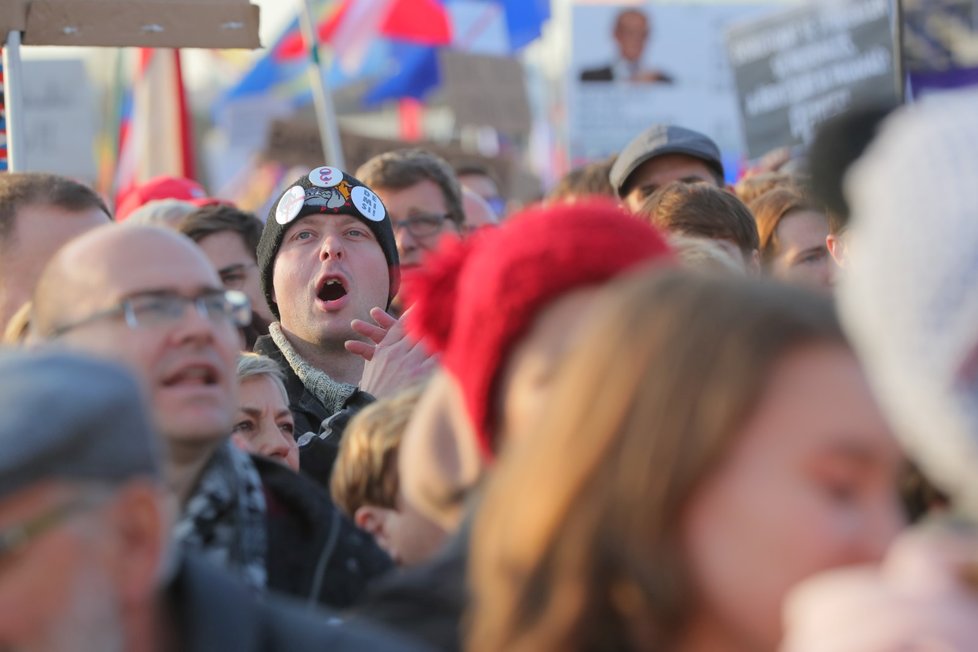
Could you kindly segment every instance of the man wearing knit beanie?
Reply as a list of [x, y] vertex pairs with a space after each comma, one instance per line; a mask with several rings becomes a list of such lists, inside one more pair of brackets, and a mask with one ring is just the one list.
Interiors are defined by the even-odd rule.
[[[398, 466], [404, 501], [450, 532], [459, 530], [463, 501], [482, 475], [491, 471], [491, 462], [507, 438], [547, 403], [548, 380], [578, 333], [578, 329], [602, 284], [642, 266], [671, 259], [669, 248], [660, 232], [603, 199], [534, 209], [511, 217], [500, 228], [480, 231], [465, 241], [444, 241], [423, 266], [405, 279], [405, 293], [413, 306], [407, 318], [409, 331], [439, 354], [442, 367], [430, 381], [402, 440]], [[459, 618], [464, 607], [464, 576], [467, 528], [463, 528], [432, 565], [411, 569], [383, 586], [361, 607], [364, 616], [418, 637], [437, 649], [458, 649]]]
[[[412, 380], [426, 360], [424, 350], [403, 339], [403, 327], [383, 310], [397, 293], [400, 279], [398, 254], [389, 216], [380, 198], [360, 181], [336, 168], [323, 166], [310, 171], [288, 187], [271, 207], [258, 247], [258, 260], [263, 292], [276, 319], [270, 326], [269, 335], [257, 340], [255, 350], [278, 361], [287, 375], [286, 386], [295, 422], [295, 434], [300, 444], [300, 463], [304, 471], [327, 484], [344, 423], [353, 411]], [[373, 316], [376, 326], [367, 322]]]

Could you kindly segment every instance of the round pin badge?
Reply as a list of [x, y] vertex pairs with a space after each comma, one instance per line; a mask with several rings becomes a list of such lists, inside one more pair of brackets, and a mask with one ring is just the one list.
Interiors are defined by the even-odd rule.
[[276, 221], [282, 225], [287, 224], [294, 220], [301, 210], [305, 200], [305, 190], [300, 186], [294, 186], [284, 193], [277, 206], [275, 214]]
[[309, 181], [314, 185], [320, 187], [327, 188], [336, 186], [343, 180], [344, 176], [343, 172], [335, 167], [323, 166], [315, 169], [310, 172], [308, 176]]
[[351, 199], [354, 205], [363, 216], [372, 221], [379, 222], [384, 220], [386, 213], [384, 206], [377, 195], [367, 188], [362, 186], [357, 186], [351, 190]]

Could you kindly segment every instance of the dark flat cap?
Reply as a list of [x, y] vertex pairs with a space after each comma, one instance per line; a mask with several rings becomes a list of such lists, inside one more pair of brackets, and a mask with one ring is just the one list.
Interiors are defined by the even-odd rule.
[[131, 374], [116, 365], [62, 352], [2, 351], [0, 357], [0, 499], [42, 481], [61, 480], [119, 484], [136, 477], [160, 478], [159, 443], [137, 382]]
[[619, 197], [623, 196], [623, 190], [630, 176], [643, 163], [656, 157], [668, 154], [683, 154], [703, 160], [722, 180], [724, 173], [719, 147], [708, 136], [679, 126], [658, 124], [648, 128], [627, 144], [618, 156], [609, 173], [609, 180]]

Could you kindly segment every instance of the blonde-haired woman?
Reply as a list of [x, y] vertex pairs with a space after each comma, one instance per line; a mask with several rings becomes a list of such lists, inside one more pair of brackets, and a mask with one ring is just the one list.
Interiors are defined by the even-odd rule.
[[827, 302], [796, 289], [674, 272], [658, 273], [622, 282], [594, 309], [595, 318], [561, 372], [549, 413], [505, 452], [476, 518], [470, 567], [474, 600], [469, 622], [468, 648], [471, 652], [774, 651], [781, 636], [780, 615], [783, 596], [795, 583], [824, 568], [877, 561], [903, 522], [895, 490], [901, 457]]

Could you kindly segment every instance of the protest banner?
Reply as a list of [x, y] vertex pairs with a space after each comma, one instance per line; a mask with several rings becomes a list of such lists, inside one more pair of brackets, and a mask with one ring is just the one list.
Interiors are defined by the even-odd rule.
[[570, 63], [566, 83], [569, 160], [572, 167], [615, 154], [637, 134], [654, 123], [678, 124], [705, 133], [717, 142], [726, 160], [739, 161], [743, 142], [735, 89], [723, 45], [725, 31], [733, 21], [765, 14], [772, 5], [768, 2], [721, 4], [705, 2], [609, 2], [602, 0], [576, 0], [572, 12]]
[[444, 49], [439, 51], [439, 60], [447, 104], [454, 112], [456, 120], [460, 125], [475, 126], [490, 126], [501, 132], [511, 135], [525, 136], [531, 130], [532, 120], [522, 64], [518, 60], [508, 57], [472, 54]]
[[24, 170], [41, 170], [83, 180], [88, 183], [95, 182], [96, 168], [93, 151], [96, 134], [95, 91], [81, 59], [60, 59], [56, 60], [31, 60], [23, 62], [24, 82], [22, 90], [24, 114]]
[[259, 8], [244, 0], [7, 0], [0, 7], [0, 33], [5, 37], [11, 31], [22, 32], [23, 45], [106, 46], [240, 48], [255, 48], [260, 46], [258, 34]]
[[738, 99], [749, 156], [755, 159], [776, 148], [801, 146], [810, 142], [819, 124], [854, 106], [897, 103], [900, 98], [900, 67], [895, 52], [895, 41], [891, 0], [824, 0], [788, 10], [732, 28], [728, 31], [727, 47], [738, 91]]
[[[501, 192], [505, 195], [511, 190], [516, 165], [508, 159], [501, 157], [490, 158], [467, 152], [458, 147], [430, 142], [413, 142], [371, 137], [343, 129], [341, 139], [348, 171], [352, 172], [369, 159], [381, 153], [408, 147], [421, 147], [446, 159], [450, 165], [478, 163], [488, 168], [499, 183]], [[323, 165], [319, 131], [315, 122], [309, 119], [291, 118], [273, 121], [269, 130], [262, 156], [265, 160], [274, 161], [288, 167], [297, 166], [309, 168]]]
[[26, 153], [25, 130], [22, 95], [23, 73], [20, 57], [20, 45], [91, 46], [169, 48], [197, 47], [212, 48], [259, 48], [259, 8], [246, 0], [4, 0], [0, 5], [0, 39], [4, 44], [4, 88], [9, 170], [24, 170]]

